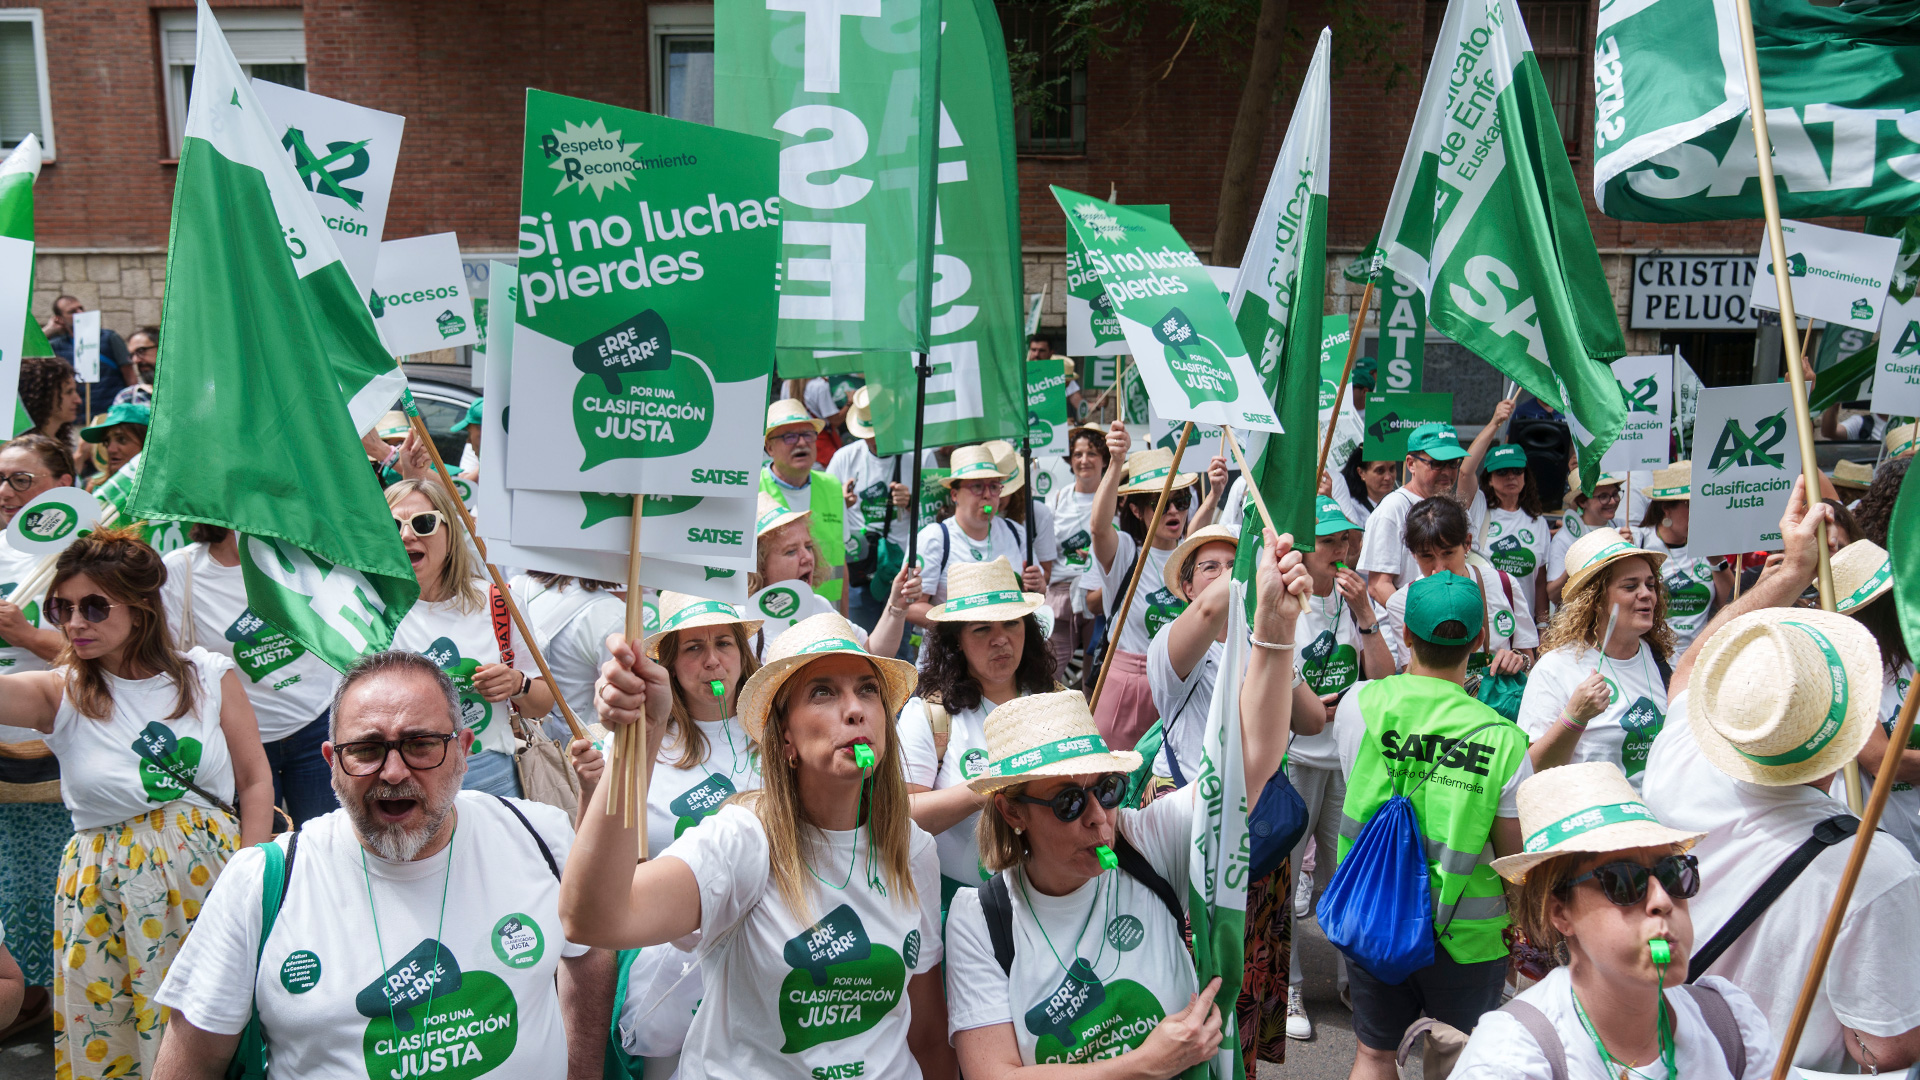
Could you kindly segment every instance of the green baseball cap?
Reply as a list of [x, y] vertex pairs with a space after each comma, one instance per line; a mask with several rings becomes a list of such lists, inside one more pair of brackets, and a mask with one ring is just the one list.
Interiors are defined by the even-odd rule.
[[1346, 516], [1338, 501], [1328, 496], [1316, 496], [1316, 517], [1315, 536], [1332, 535], [1361, 528]]
[[476, 398], [470, 405], [464, 417], [460, 420], [455, 422], [449, 429], [451, 433], [458, 433], [471, 426], [480, 424], [482, 420], [484, 398]]
[[1372, 391], [1376, 387], [1377, 371], [1377, 363], [1372, 357], [1363, 357], [1356, 360], [1353, 371], [1350, 377], [1350, 384], [1361, 389]]
[[1408, 453], [1422, 452], [1434, 460], [1442, 462], [1461, 459], [1467, 457], [1467, 451], [1459, 445], [1457, 433], [1451, 424], [1434, 422], [1418, 426], [1411, 432], [1407, 444]]
[[151, 425], [151, 410], [150, 405], [124, 402], [112, 406], [109, 411], [94, 424], [81, 430], [80, 435], [83, 440], [90, 443], [102, 443], [109, 429], [122, 424], [136, 424], [144, 427]]
[[1503, 444], [1492, 447], [1484, 459], [1484, 469], [1489, 472], [1514, 469], [1526, 469], [1529, 464], [1525, 450], [1515, 444]]
[[[1485, 608], [1480, 589], [1470, 580], [1447, 570], [1419, 579], [1409, 588], [1405, 608], [1405, 625], [1418, 637], [1433, 644], [1456, 646], [1471, 643], [1485, 622]], [[1458, 621], [1466, 627], [1463, 637], [1441, 637], [1436, 632], [1437, 627], [1450, 621]]]

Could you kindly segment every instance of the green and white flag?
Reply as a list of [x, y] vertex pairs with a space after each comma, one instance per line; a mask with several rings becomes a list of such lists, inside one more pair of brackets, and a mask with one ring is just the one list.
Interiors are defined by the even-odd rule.
[[1185, 1075], [1191, 1080], [1238, 1080], [1243, 1074], [1237, 1011], [1245, 964], [1244, 942], [1250, 858], [1247, 796], [1242, 755], [1240, 693], [1248, 658], [1248, 610], [1253, 598], [1249, 586], [1251, 568], [1236, 568], [1229, 607], [1229, 623], [1218, 670], [1224, 676], [1216, 681], [1202, 740], [1200, 763], [1193, 778], [1194, 796], [1188, 903], [1197, 985], [1204, 987], [1216, 976], [1222, 980], [1216, 996], [1223, 1022], [1221, 1052], [1208, 1064], [1193, 1067]]
[[[939, 272], [931, 265], [935, 210], [927, 198], [936, 142], [945, 147], [951, 133], [936, 129], [936, 115], [926, 104], [936, 99], [941, 11], [939, 0], [867, 0], [858, 4], [721, 3], [715, 10], [714, 117], [718, 127], [779, 141], [778, 216], [781, 226], [778, 368], [784, 378], [853, 369], [822, 365], [814, 350], [925, 351], [939, 330], [929, 325], [929, 285]], [[1017, 421], [1017, 372], [1012, 407]]]
[[[1257, 484], [1278, 532], [1292, 534], [1299, 550], [1313, 550], [1323, 336], [1328, 176], [1330, 172], [1330, 30], [1322, 29], [1228, 301], [1243, 343], [1257, 362], [1263, 393], [1279, 412], [1280, 432], [1252, 429], [1240, 433], [1252, 483]], [[1250, 573], [1264, 525], [1257, 510], [1242, 517], [1242, 573]]]
[[[937, 203], [932, 260], [929, 374], [926, 387], [924, 446], [954, 445], [999, 438], [1017, 441], [1023, 436], [1026, 337], [1023, 324], [1018, 185], [1010, 87], [1003, 34], [993, 4], [985, 0], [952, 0], [942, 11]], [[917, 381], [910, 352], [884, 351], [867, 356], [866, 369], [875, 419], [877, 452], [884, 456], [911, 451]], [[783, 281], [782, 305], [790, 286]]]
[[7, 428], [9, 437], [32, 428], [32, 422], [19, 402], [18, 389], [22, 354], [18, 346], [22, 336], [17, 327], [32, 324], [29, 311], [30, 285], [33, 273], [34, 242], [9, 236], [0, 236], [0, 416], [15, 416], [15, 422]]
[[1550, 407], [1577, 415], [1593, 439], [1577, 448], [1587, 485], [1598, 475], [1600, 457], [1622, 428], [1625, 409], [1606, 363], [1626, 352], [1614, 305], [1548, 93], [1515, 0], [1450, 0], [1380, 237], [1385, 264], [1426, 294], [1431, 325], [1514, 380]]
[[[142, 466], [144, 452], [135, 455], [92, 493], [102, 505], [104, 520], [113, 525], [124, 526], [137, 523], [128, 510], [128, 502]], [[164, 520], [138, 521], [142, 540], [163, 554], [185, 546], [188, 542], [186, 522]], [[107, 518], [104, 514], [110, 508], [113, 517]]]
[[[1627, 0], [1600, 5], [1595, 38], [1594, 194], [1602, 212], [1617, 219], [1661, 222], [1762, 218], [1763, 212], [1735, 4], [1730, 0]], [[1753, 4], [1755, 40], [1782, 216], [1800, 218], [1920, 212], [1920, 161], [1914, 124], [1920, 101], [1920, 26], [1911, 3], [1843, 5], [1774, 2]]]
[[[33, 187], [41, 167], [42, 149], [36, 134], [28, 133], [0, 165], [0, 237], [31, 242], [35, 240]], [[25, 319], [21, 338], [0, 337], [0, 355], [10, 353], [17, 370], [18, 358], [25, 356], [53, 356], [52, 350], [38, 324], [29, 314]], [[29, 304], [32, 280], [30, 272], [26, 286], [28, 292], [19, 299], [24, 311]]]
[[404, 385], [317, 211], [205, 2], [199, 4], [195, 75], [175, 188], [162, 333], [168, 344], [168, 380], [154, 397], [153, 421], [125, 513], [138, 520], [202, 521], [238, 530], [244, 579], [251, 609], [338, 669], [391, 643], [392, 633], [417, 598], [418, 585], [359, 439]]

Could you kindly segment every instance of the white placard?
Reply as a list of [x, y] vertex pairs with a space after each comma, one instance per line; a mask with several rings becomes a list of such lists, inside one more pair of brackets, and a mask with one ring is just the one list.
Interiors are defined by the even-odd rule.
[[1711, 552], [1782, 550], [1779, 522], [1801, 468], [1789, 387], [1783, 383], [1706, 389], [1701, 390], [1694, 435], [1689, 543], [1693, 550]]
[[341, 259], [357, 286], [366, 291], [375, 279], [390, 193], [406, 118], [254, 78], [251, 87], [277, 128], [283, 131], [282, 142], [334, 238]]
[[[1835, 324], [1872, 331], [1879, 327], [1900, 243], [1898, 238], [1875, 236], [1792, 221], [1782, 221], [1795, 312], [1798, 317], [1823, 319]], [[1776, 311], [1780, 310], [1769, 242], [1763, 228], [1749, 303], [1750, 307]]]
[[31, 427], [31, 420], [18, 403], [18, 385], [21, 368], [21, 355], [18, 350], [22, 343], [33, 269], [34, 242], [10, 237], [0, 237], [0, 420], [6, 421], [6, 431], [11, 436]]
[[809, 584], [799, 579], [788, 579], [768, 585], [747, 599], [748, 618], [764, 620], [762, 631], [765, 641], [772, 641], [787, 630], [808, 607], [804, 601], [813, 590]]
[[1626, 404], [1626, 419], [1620, 436], [1609, 448], [1602, 460], [1602, 470], [1611, 474], [1662, 468], [1669, 463], [1673, 360], [1671, 355], [1624, 356], [1612, 363], [1612, 373], [1622, 389]]
[[73, 352], [73, 362], [78, 380], [87, 383], [98, 383], [100, 376], [101, 312], [93, 310], [75, 312], [71, 317]]
[[99, 501], [81, 487], [52, 488], [34, 498], [18, 510], [5, 530], [6, 539], [15, 552], [37, 558], [60, 552], [74, 541], [98, 526], [101, 510]]
[[1881, 328], [1872, 394], [1873, 411], [1904, 416], [1920, 415], [1920, 293], [1905, 302], [1890, 301]]
[[[1178, 471], [1204, 475], [1213, 456], [1223, 455], [1228, 458], [1230, 469], [1238, 468], [1229, 451], [1223, 450], [1220, 426], [1196, 424], [1185, 451], [1178, 464]], [[1162, 417], [1150, 397], [1147, 431], [1149, 444], [1136, 446], [1136, 452], [1149, 446], [1173, 450], [1177, 445], [1185, 421]], [[1237, 430], [1236, 436], [1241, 442], [1244, 451], [1246, 432]]]
[[478, 336], [456, 234], [448, 232], [385, 242], [379, 246], [379, 261], [369, 302], [378, 329], [390, 352], [401, 356], [476, 343]]
[[[641, 534], [641, 551], [646, 555], [688, 559], [726, 569], [753, 570], [757, 499], [690, 496], [647, 496]], [[516, 546], [577, 548], [624, 554], [629, 550], [632, 495], [514, 489], [512, 535]]]

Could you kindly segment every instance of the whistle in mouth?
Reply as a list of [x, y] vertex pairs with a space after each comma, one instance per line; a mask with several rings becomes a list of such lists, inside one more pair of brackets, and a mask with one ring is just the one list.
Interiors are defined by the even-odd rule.
[[1671, 951], [1669, 942], [1664, 939], [1650, 939], [1649, 945], [1652, 961], [1657, 965], [1665, 965], [1671, 962]]
[[982, 505], [981, 512], [983, 516], [991, 517], [995, 512], [993, 504], [987, 503]]
[[1111, 870], [1118, 868], [1118, 861], [1117, 856], [1109, 846], [1103, 845], [1096, 848], [1096, 853], [1102, 870]]
[[717, 698], [723, 697], [725, 692], [724, 684], [722, 680], [716, 679], [710, 681], [710, 688], [713, 695]]
[[862, 769], [872, 769], [875, 765], [875, 757], [870, 745], [862, 743], [853, 745], [854, 759], [857, 766]]

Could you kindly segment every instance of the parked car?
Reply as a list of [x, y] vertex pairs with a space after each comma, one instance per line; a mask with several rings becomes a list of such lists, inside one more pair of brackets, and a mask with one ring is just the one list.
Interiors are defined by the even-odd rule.
[[457, 472], [466, 440], [465, 432], [451, 432], [452, 425], [464, 418], [471, 403], [480, 397], [479, 391], [448, 379], [449, 374], [457, 377], [464, 369], [447, 370], [443, 365], [403, 365], [413, 396], [435, 445], [451, 472]]

